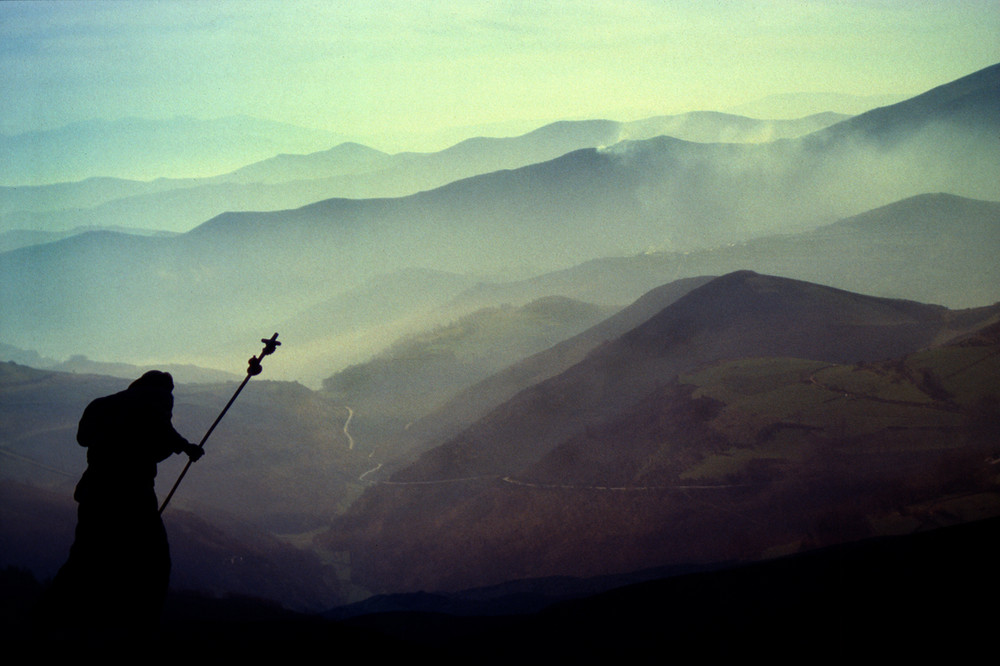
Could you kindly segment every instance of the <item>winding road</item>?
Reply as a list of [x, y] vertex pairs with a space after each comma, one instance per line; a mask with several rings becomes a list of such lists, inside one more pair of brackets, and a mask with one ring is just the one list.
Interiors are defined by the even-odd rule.
[[343, 426], [343, 432], [348, 440], [348, 450], [354, 450], [355, 446], [355, 441], [348, 429], [351, 422], [354, 416], [354, 412], [351, 407], [344, 405], [344, 407], [348, 412], [348, 416]]

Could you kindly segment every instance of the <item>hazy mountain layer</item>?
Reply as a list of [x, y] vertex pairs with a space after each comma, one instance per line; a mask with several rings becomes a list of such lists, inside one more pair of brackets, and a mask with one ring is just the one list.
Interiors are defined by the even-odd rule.
[[[544, 295], [567, 295], [596, 303], [626, 304], [658, 284], [692, 275], [720, 274], [745, 267], [883, 296], [904, 297], [961, 308], [1000, 300], [1000, 268], [994, 258], [1000, 250], [1000, 204], [943, 195], [927, 195], [902, 201], [811, 232], [768, 237], [712, 249], [685, 253], [654, 253], [598, 260], [522, 282], [472, 286], [472, 279], [425, 272], [402, 273], [395, 281], [380, 280], [317, 304], [310, 300], [341, 289], [339, 281], [315, 281], [299, 291], [292, 288], [293, 269], [303, 268], [305, 255], [275, 264], [270, 253], [219, 257], [205, 249], [184, 260], [185, 248], [164, 248], [164, 240], [122, 237], [118, 247], [105, 245], [116, 236], [86, 237], [0, 255], [0, 267], [8, 271], [7, 288], [0, 291], [7, 312], [19, 312], [19, 317], [3, 319], [4, 340], [22, 340], [19, 346], [65, 357], [85, 349], [97, 358], [172, 358], [213, 366], [217, 358], [239, 358], [243, 353], [241, 340], [255, 340], [273, 328], [292, 337], [287, 366], [295, 375], [316, 383], [342, 364], [359, 362], [405, 333], [426, 328], [481, 307], [507, 303], [522, 304]], [[317, 275], [341, 269], [341, 260], [313, 263]], [[189, 322], [207, 316], [213, 324], [191, 336]], [[240, 275], [240, 267], [258, 258], [271, 266]], [[109, 338], [105, 322], [127, 321], [131, 330], [115, 330]], [[272, 269], [286, 281], [286, 290], [267, 280]], [[116, 283], [116, 300], [94, 300]], [[60, 272], [77, 277], [68, 283], [52, 279]], [[104, 255], [128, 257], [111, 266]], [[190, 284], [182, 281], [181, 274], [197, 276]], [[21, 299], [13, 286], [21, 283]], [[452, 306], [438, 310], [453, 297]], [[231, 373], [243, 368], [226, 365]], [[80, 243], [93, 237], [99, 243]], [[35, 272], [41, 279], [27, 280]]]
[[[437, 326], [469, 311], [450, 307], [450, 300], [476, 282], [472, 276], [422, 269], [410, 269], [377, 276], [357, 287], [342, 291], [335, 288], [330, 290], [337, 295], [311, 304], [281, 320], [274, 317], [268, 327], [281, 332], [282, 338], [288, 341], [280, 370], [282, 378], [294, 378], [316, 388], [336, 369], [368, 360], [402, 336]], [[245, 336], [252, 338], [252, 331], [248, 328]]]
[[108, 227], [106, 228], [80, 228], [64, 231], [54, 231], [50, 232], [42, 231], [20, 230], [0, 232], [0, 253], [22, 248], [56, 241], [89, 231], [103, 231], [118, 232], [141, 235], [170, 236], [171, 232], [150, 231], [117, 227]]
[[[0, 304], [4, 312], [0, 340], [57, 357], [112, 346], [115, 357], [141, 363], [153, 357], [203, 364], [209, 354], [228, 353], [229, 340], [263, 321], [278, 322], [379, 275], [413, 267], [464, 274], [545, 272], [600, 257], [631, 255], [651, 249], [686, 251], [747, 240], [772, 233], [810, 228], [912, 195], [941, 191], [1000, 200], [1000, 181], [994, 178], [1000, 147], [991, 139], [1000, 129], [995, 112], [1000, 66], [994, 66], [912, 99], [858, 116], [807, 137], [756, 145], [691, 143], [664, 137], [572, 152], [549, 162], [477, 176], [408, 197], [358, 200], [332, 199], [289, 211], [223, 214], [189, 232], [172, 238], [141, 238], [109, 233], [93, 233], [0, 254]], [[663, 280], [720, 271], [701, 267]]]
[[437, 153], [403, 153], [391, 155], [349, 142], [324, 151], [302, 155], [279, 155], [221, 175], [198, 179], [158, 179], [147, 183], [95, 177], [82, 182], [30, 187], [0, 187], [0, 229], [62, 231], [83, 227], [124, 225], [139, 228], [184, 231], [225, 211], [289, 209], [332, 197], [368, 198], [406, 195], [479, 174], [546, 161], [580, 148], [606, 146], [624, 139], [648, 138], [665, 134], [689, 141], [721, 142], [755, 142], [802, 135], [844, 118], [830, 113], [791, 121], [763, 121], [717, 113], [701, 112], [623, 123], [599, 120], [557, 122], [516, 138], [471, 138]]
[[482, 302], [524, 302], [541, 294], [564, 294], [589, 301], [614, 303], [629, 301], [657, 285], [686, 276], [705, 274], [722, 274], [745, 268], [780, 276], [801, 279], [878, 296], [912, 299], [961, 309], [1000, 301], [1000, 264], [993, 259], [1000, 251], [1000, 204], [941, 194], [927, 194], [903, 200], [808, 232], [776, 235], [692, 252], [652, 252], [634, 256], [596, 259], [572, 268], [521, 281], [476, 285], [456, 301], [467, 308]]
[[[996, 307], [960, 312], [911, 302], [878, 299], [810, 284], [743, 272], [719, 278], [697, 289], [563, 373], [526, 390], [392, 478], [366, 491], [329, 536], [329, 543], [351, 548], [356, 579], [376, 590], [447, 589], [540, 575], [595, 575], [673, 563], [762, 556], [774, 549], [829, 543], [885, 531], [916, 529], [922, 520], [892, 518], [961, 488], [969, 492], [996, 491], [983, 456], [996, 444], [986, 423], [995, 423], [996, 325], [953, 345], [911, 352], [993, 321], [1000, 315]], [[977, 503], [956, 501], [949, 509], [966, 519], [976, 511]]]
[[220, 173], [279, 153], [315, 150], [338, 142], [338, 137], [332, 133], [246, 117], [234, 117], [212, 120], [198, 120], [187, 116], [161, 120], [130, 118], [111, 121], [97, 120], [74, 123], [57, 129], [0, 136], [0, 184], [17, 186], [73, 181], [96, 177], [113, 177], [135, 179], [198, 176]]
[[[24, 214], [82, 208], [91, 208], [109, 201], [178, 188], [186, 184], [193, 184], [195, 180], [159, 179], [147, 182], [106, 177], [95, 177], [80, 181], [42, 185], [26, 185], [0, 186], [0, 218], [5, 220], [3, 228], [12, 228], [14, 224], [6, 221], [11, 214]], [[34, 226], [25, 226], [24, 229], [51, 231], [50, 227]]]
[[375, 449], [380, 460], [385, 460], [390, 453], [381, 443], [387, 438], [409, 430], [412, 423], [457, 394], [479, 394], [479, 388], [469, 389], [473, 384], [524, 358], [554, 345], [607, 317], [614, 310], [560, 297], [546, 297], [517, 308], [510, 306], [483, 309], [428, 331], [403, 338], [375, 357], [363, 363], [352, 365], [323, 381], [324, 392], [332, 399], [351, 407], [355, 414], [352, 429], [358, 440]]
[[[360, 361], [406, 332], [412, 332], [481, 307], [505, 303], [522, 304], [540, 296], [564, 294], [599, 303], [626, 303], [656, 285], [690, 275], [719, 274], [746, 267], [882, 296], [903, 297], [963, 308], [999, 300], [1000, 268], [994, 258], [1000, 250], [1000, 204], [969, 200], [947, 195], [928, 195], [902, 201], [811, 232], [762, 238], [745, 243], [689, 253], [653, 253], [587, 262], [575, 268], [520, 282], [482, 285], [470, 289], [471, 280], [454, 276], [438, 282], [432, 273], [402, 273], [396, 287], [383, 280], [318, 305], [308, 300], [330, 288], [318, 284], [296, 298], [270, 302], [263, 296], [276, 288], [266, 283], [258, 288], [258, 320], [293, 337], [288, 360], [297, 375], [316, 382], [341, 364]], [[65, 357], [86, 348], [101, 359], [123, 354], [138, 360], [149, 357], [154, 348], [162, 359], [196, 350], [196, 357], [180, 356], [185, 361], [212, 365], [212, 359], [242, 352], [239, 340], [254, 340], [263, 333], [250, 322], [252, 311], [231, 307], [245, 280], [234, 266], [231, 278], [217, 284], [202, 280], [186, 286], [170, 280], [159, 295], [140, 298], [130, 314], [110, 314], [127, 302], [93, 303], [92, 294], [101, 293], [101, 250], [95, 248], [73, 261], [65, 252], [82, 254], [78, 246], [46, 256], [60, 244], [0, 256], [0, 266], [8, 262], [16, 273], [7, 284], [23, 282], [32, 265], [75, 273], [70, 260], [78, 264], [76, 283], [55, 282], [43, 292], [44, 280], [32, 280], [26, 287], [29, 298], [17, 299], [13, 288], [0, 294], [22, 318], [3, 321], [8, 331], [26, 330], [21, 347], [33, 346]], [[227, 312], [233, 317], [216, 337], [206, 329], [191, 338], [183, 321], [167, 316], [171, 310], [194, 315], [205, 297], [216, 327]], [[118, 318], [132, 322], [136, 341], [127, 349], [128, 333], [120, 330], [108, 339], [103, 322]], [[119, 300], [158, 283], [155, 275], [149, 284], [118, 289]], [[148, 266], [167, 265], [170, 257], [158, 253], [150, 249]], [[434, 312], [463, 289], [469, 289], [448, 308]], [[86, 258], [93, 252], [96, 266], [91, 277]], [[80, 299], [89, 309], [69, 306], [70, 297]], [[141, 315], [158, 309], [151, 327]], [[213, 258], [209, 256], [200, 272], [207, 275]], [[267, 272], [249, 276], [259, 285]], [[158, 242], [153, 239], [131, 239], [137, 244]], [[12, 259], [22, 253], [21, 271]], [[106, 310], [106, 320], [93, 315]], [[32, 254], [42, 254], [40, 265]]]

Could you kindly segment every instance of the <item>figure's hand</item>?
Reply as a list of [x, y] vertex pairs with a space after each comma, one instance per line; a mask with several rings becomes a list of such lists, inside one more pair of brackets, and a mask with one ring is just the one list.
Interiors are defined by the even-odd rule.
[[185, 451], [191, 460], [192, 461], [196, 461], [200, 459], [204, 454], [204, 449], [194, 444], [189, 444], [185, 447]]

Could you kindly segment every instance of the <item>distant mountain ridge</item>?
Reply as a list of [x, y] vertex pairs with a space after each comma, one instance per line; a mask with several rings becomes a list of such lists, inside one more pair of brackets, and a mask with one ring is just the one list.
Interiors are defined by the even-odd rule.
[[[350, 144], [313, 154], [270, 156], [263, 162], [246, 166], [230, 173], [199, 180], [170, 182], [160, 178], [154, 189], [194, 189], [181, 196], [184, 219], [156, 221], [162, 205], [150, 190], [153, 183], [119, 184], [140, 199], [127, 206], [111, 205], [95, 210], [71, 210], [82, 205], [92, 207], [111, 203], [106, 186], [104, 195], [80, 193], [80, 199], [66, 199], [62, 213], [39, 207], [38, 200], [54, 200], [43, 188], [37, 193], [23, 187], [16, 191], [0, 190], [0, 228], [47, 229], [120, 224], [182, 231], [224, 210], [270, 210], [300, 206], [313, 201], [337, 196], [359, 198], [406, 195], [476, 174], [548, 160], [572, 150], [664, 135], [691, 141], [755, 142], [796, 137], [837, 124], [846, 116], [826, 113], [793, 120], [759, 120], [713, 112], [696, 112], [623, 123], [611, 121], [588, 121], [555, 123], [519, 137], [499, 139], [480, 138], [466, 140], [436, 154], [401, 153], [392, 157], [367, 148], [368, 157], [346, 170], [344, 164], [329, 160], [334, 152], [344, 152]], [[990, 124], [996, 99], [994, 66], [913, 98], [917, 101], [899, 108], [894, 104], [861, 114], [865, 117], [830, 132], [862, 132], [871, 136], [882, 119], [892, 117], [891, 123], [899, 124], [899, 118], [906, 115], [915, 122], [926, 113], [917, 108], [922, 107], [952, 122], [974, 122]], [[259, 191], [239, 189], [240, 182], [272, 185]], [[18, 169], [17, 151], [10, 152], [11, 170]], [[219, 200], [229, 200], [230, 207], [219, 208]], [[50, 159], [43, 152], [32, 159]], [[223, 137], [230, 131], [221, 121]], [[200, 143], [215, 148], [211, 139]], [[56, 186], [65, 193], [67, 182]], [[959, 194], [977, 196], [970, 190]], [[133, 121], [141, 127], [145, 121]]]
[[139, 118], [81, 121], [56, 129], [0, 136], [0, 183], [11, 186], [69, 182], [95, 177], [111, 177], [141, 179], [216, 174], [278, 153], [315, 150], [344, 140], [335, 134], [242, 115], [205, 121], [189, 117], [154, 120]]
[[[941, 114], [933, 132], [910, 122], [911, 106], [904, 103], [880, 111], [878, 124], [896, 136], [890, 147], [870, 140], [864, 124], [824, 135], [759, 144], [691, 143], [667, 137], [617, 143], [610, 148], [577, 150], [547, 162], [475, 176], [405, 197], [370, 199], [329, 199], [288, 211], [225, 213], [180, 236], [160, 239], [96, 233], [0, 254], [0, 306], [15, 315], [0, 322], [0, 334], [6, 342], [50, 356], [64, 356], [107, 345], [107, 322], [125, 322], [112, 341], [121, 357], [143, 362], [153, 348], [170, 360], [205, 365], [206, 355], [228, 353], [238, 336], [263, 321], [281, 322], [381, 274], [412, 268], [476, 275], [540, 275], [602, 258], [640, 257], [636, 263], [654, 265], [670, 250], [665, 274], [644, 288], [687, 276], [721, 274], [741, 267], [773, 271], [773, 261], [805, 279], [815, 267], [826, 267], [823, 283], [852, 272], [850, 252], [857, 253], [875, 270], [880, 256], [848, 237], [827, 247], [849, 253], [827, 257], [814, 249], [784, 257], [757, 242], [761, 237], [812, 229], [895, 201], [936, 191], [966, 197], [971, 190], [982, 199], [1000, 199], [1000, 183], [984, 165], [1000, 161], [1000, 146], [981, 137], [998, 130], [999, 119], [978, 113], [1000, 70], [991, 68], [959, 85], [961, 93], [940, 92], [917, 102], [923, 113]], [[979, 267], [996, 241], [985, 222], [977, 239], [941, 239], [948, 257], [924, 253], [933, 277], [902, 260], [921, 255], [909, 242], [926, 243], [929, 238], [905, 239], [908, 255], [886, 244], [883, 250], [900, 261], [896, 296], [922, 298], [928, 282], [946, 285], [937, 292], [951, 300], [970, 279], [948, 259], [957, 255]], [[623, 284], [615, 301], [567, 292], [554, 294], [619, 305], [642, 293]], [[996, 269], [986, 267], [973, 293], [996, 301], [988, 281]], [[193, 322], [211, 322], [194, 341], [186, 335]], [[957, 101], [971, 105], [962, 122], [954, 122]], [[854, 268], [854, 279], [881, 286], [885, 278], [873, 280]], [[973, 83], [985, 92], [979, 97], [968, 92]], [[973, 209], [953, 199], [946, 207]], [[709, 265], [720, 256], [727, 266]], [[748, 249], [749, 261], [736, 258]]]
[[816, 116], [790, 121], [762, 121], [717, 113], [699, 112], [624, 123], [604, 120], [555, 122], [520, 136], [505, 138], [470, 138], [436, 153], [402, 153], [391, 155], [354, 143], [344, 143], [317, 153], [279, 155], [218, 176], [196, 179], [163, 179], [147, 182], [95, 178], [79, 183], [63, 183], [49, 186], [0, 188], [0, 228], [53, 229], [118, 224], [184, 231], [222, 212], [245, 210], [271, 210], [292, 208], [332, 197], [363, 198], [404, 196], [479, 174], [547, 161], [580, 148], [610, 145], [624, 139], [641, 139], [668, 133], [692, 141], [761, 141], [803, 134], [839, 120], [841, 116]]
[[859, 131], [870, 137], [886, 140], [902, 130], [909, 130], [944, 122], [966, 123], [974, 127], [983, 123], [995, 123], [997, 103], [1000, 98], [1000, 62], [895, 104], [870, 110], [817, 132], [817, 138], [821, 138]]
[[760, 118], [783, 118], [798, 117], [810, 113], [835, 112], [848, 115], [856, 115], [878, 107], [887, 106], [906, 99], [912, 95], [901, 94], [859, 95], [833, 93], [794, 92], [773, 95], [741, 104], [725, 110], [730, 113]]
[[[1000, 202], [975, 200], [942, 193], [917, 195], [802, 233], [769, 235], [744, 242], [686, 252], [646, 252], [639, 255], [594, 259], [571, 268], [517, 281], [477, 285], [459, 297], [460, 302], [470, 304], [493, 301], [518, 303], [541, 293], [558, 293], [595, 302], [625, 302], [660, 284], [693, 275], [722, 274], [745, 268], [773, 275], [805, 280], [878, 296], [916, 300], [956, 308], [977, 306], [1000, 301], [1000, 266], [992, 259], [1000, 250]], [[963, 265], [964, 271], [954, 271], [955, 265]]]
[[344, 142], [328, 150], [306, 154], [281, 154], [271, 158], [242, 167], [230, 173], [219, 175], [209, 180], [221, 182], [265, 183], [277, 183], [351, 174], [359, 174], [384, 168], [391, 162], [391, 155], [354, 142]]

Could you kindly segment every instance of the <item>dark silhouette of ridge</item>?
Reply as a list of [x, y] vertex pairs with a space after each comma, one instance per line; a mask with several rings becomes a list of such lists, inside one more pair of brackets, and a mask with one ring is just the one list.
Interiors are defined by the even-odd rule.
[[[862, 540], [761, 563], [660, 578], [518, 612], [494, 615], [482, 605], [483, 613], [460, 616], [463, 595], [420, 594], [398, 599], [396, 609], [364, 613], [338, 622], [290, 612], [250, 598], [211, 599], [192, 594], [173, 595], [168, 599], [163, 626], [157, 636], [157, 653], [164, 658], [223, 654], [230, 658], [287, 658], [289, 652], [331, 649], [365, 651], [377, 646], [380, 655], [401, 659], [434, 658], [436, 663], [589, 662], [647, 658], [652, 654], [694, 662], [763, 658], [775, 663], [856, 659], [858, 653], [885, 659], [936, 659], [961, 662], [978, 660], [992, 646], [992, 618], [980, 602], [1000, 592], [993, 569], [1000, 554], [1000, 519], [994, 518], [912, 535]], [[3, 601], [0, 635], [10, 649], [43, 649], [49, 654], [69, 653], [82, 645], [68, 640], [43, 640], [23, 622], [41, 591], [41, 586], [22, 570], [0, 570], [0, 597]]]

